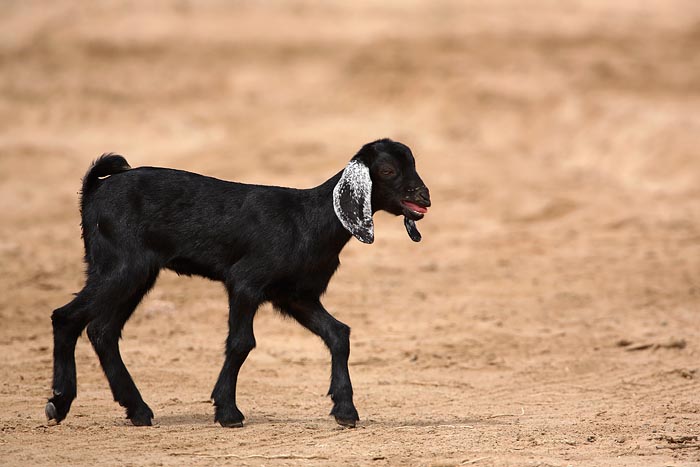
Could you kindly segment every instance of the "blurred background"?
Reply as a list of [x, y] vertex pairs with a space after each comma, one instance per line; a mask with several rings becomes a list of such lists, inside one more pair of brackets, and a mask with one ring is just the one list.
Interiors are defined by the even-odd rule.
[[[133, 463], [209, 462], [191, 453], [263, 455], [245, 462], [283, 464], [275, 455], [295, 453], [311, 465], [360, 464], [451, 465], [482, 457], [478, 465], [563, 465], [654, 465], [699, 462], [698, 450], [666, 449], [675, 435], [698, 435], [700, 256], [700, 6], [697, 1], [510, 0], [480, 1], [156, 1], [0, 1], [0, 344], [0, 442], [8, 463]], [[383, 137], [401, 141], [413, 148], [419, 172], [432, 191], [433, 207], [419, 226], [424, 242], [411, 243], [399, 218], [377, 213], [375, 245], [348, 244], [324, 302], [336, 317], [353, 327], [351, 368], [362, 429], [338, 431], [326, 415], [329, 356], [318, 339], [264, 307], [256, 318], [257, 347], [242, 370], [238, 400], [249, 426], [234, 433], [216, 429], [207, 400], [221, 365], [227, 315], [225, 295], [220, 285], [167, 272], [125, 328], [121, 352], [144, 397], [156, 413], [160, 430], [128, 429], [87, 340], [81, 338], [77, 349], [79, 396], [64, 426], [46, 428], [42, 411], [51, 380], [51, 313], [82, 287], [83, 273], [77, 190], [91, 161], [105, 151], [122, 153], [132, 165], [169, 166], [240, 182], [315, 187], [340, 170], [364, 143]]]

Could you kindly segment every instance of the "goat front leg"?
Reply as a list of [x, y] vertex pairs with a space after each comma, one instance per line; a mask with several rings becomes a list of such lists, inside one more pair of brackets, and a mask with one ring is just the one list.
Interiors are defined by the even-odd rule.
[[306, 303], [295, 303], [280, 307], [282, 311], [294, 317], [299, 323], [322, 339], [330, 351], [331, 355], [331, 382], [328, 394], [333, 401], [334, 405], [330, 414], [334, 416], [338, 424], [349, 427], [355, 427], [359, 417], [353, 402], [353, 391], [349, 373], [348, 364], [350, 349], [350, 327], [336, 319], [317, 300]]
[[215, 406], [215, 421], [219, 422], [223, 427], [242, 427], [244, 418], [236, 404], [236, 388], [239, 371], [251, 350], [255, 347], [256, 343], [253, 331], [253, 322], [259, 303], [241, 291], [235, 291], [229, 288], [229, 301], [230, 305], [229, 320], [229, 333], [226, 343], [225, 361], [211, 396]]

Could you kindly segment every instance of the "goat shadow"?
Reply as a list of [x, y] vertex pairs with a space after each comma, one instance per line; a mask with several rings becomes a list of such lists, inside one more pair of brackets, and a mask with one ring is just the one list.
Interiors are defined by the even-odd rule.
[[[369, 418], [359, 422], [357, 427], [382, 427], [388, 429], [417, 428], [465, 428], [489, 425], [509, 425], [513, 423], [512, 418], [462, 417], [464, 418], [436, 419], [393, 419], [377, 420]], [[331, 416], [324, 418], [292, 418], [258, 417], [245, 418], [244, 426], [283, 425], [300, 425], [314, 429], [321, 429], [326, 425], [343, 429], [337, 425]], [[190, 425], [200, 425], [220, 428], [219, 424], [215, 422], [212, 414], [179, 414], [158, 416], [154, 420], [156, 425], [167, 427]]]

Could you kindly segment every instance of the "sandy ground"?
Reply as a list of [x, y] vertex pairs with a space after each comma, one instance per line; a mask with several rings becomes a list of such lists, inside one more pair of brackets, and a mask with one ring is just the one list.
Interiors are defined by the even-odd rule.
[[[1, 2], [0, 28], [0, 463], [4, 465], [267, 465], [687, 466], [700, 464], [700, 183], [700, 4], [696, 1], [655, 1], [325, 2], [320, 6], [297, 2]], [[223, 429], [214, 423], [209, 396], [222, 362], [227, 313], [224, 291], [218, 284], [166, 273], [126, 327], [122, 344], [123, 357], [156, 417], [155, 428], [132, 427], [112, 398], [94, 352], [84, 337], [77, 347], [79, 395], [63, 425], [47, 426], [43, 411], [51, 380], [51, 311], [67, 302], [82, 285], [83, 267], [76, 191], [91, 160], [106, 150], [123, 153], [133, 165], [170, 166], [243, 182], [310, 187], [337, 172], [363, 143], [388, 135], [413, 147], [420, 173], [432, 190], [434, 206], [419, 226], [425, 239], [418, 245], [408, 239], [400, 219], [378, 213], [375, 245], [348, 244], [324, 304], [353, 328], [351, 370], [361, 422], [357, 429], [340, 429], [328, 415], [329, 358], [321, 341], [265, 306], [256, 317], [257, 347], [242, 370], [238, 402], [248, 421], [243, 429]]]

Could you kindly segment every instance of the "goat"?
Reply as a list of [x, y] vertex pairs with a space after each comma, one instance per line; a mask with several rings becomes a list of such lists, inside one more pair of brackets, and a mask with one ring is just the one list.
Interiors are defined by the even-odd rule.
[[146, 167], [132, 169], [122, 155], [106, 154], [96, 160], [83, 178], [81, 198], [82, 229], [87, 267], [85, 286], [71, 302], [53, 312], [53, 394], [45, 407], [46, 417], [59, 423], [65, 419], [77, 394], [74, 350], [78, 339], [85, 327], [117, 403], [126, 408], [126, 416], [136, 426], [150, 426], [154, 416], [133, 381], [120, 356], [118, 343], [122, 328], [146, 293], [152, 288], [161, 269], [166, 268], [180, 275], [196, 275], [224, 283], [229, 299], [229, 332], [225, 347], [225, 361], [211, 396], [215, 409], [215, 421], [226, 427], [241, 427], [244, 417], [236, 405], [236, 388], [239, 370], [256, 343], [252, 325], [258, 306], [267, 302], [284, 315], [290, 316], [324, 341], [331, 354], [331, 379], [329, 393], [333, 403], [332, 414], [340, 425], [354, 427], [359, 418], [353, 402], [353, 392], [348, 369], [350, 327], [334, 318], [319, 301], [339, 264], [339, 253], [353, 235], [363, 243], [374, 242], [373, 215], [379, 209], [404, 218], [405, 227], [414, 242], [422, 239], [414, 223], [423, 217], [431, 203], [429, 191], [417, 173], [410, 148], [386, 138], [364, 145], [344, 169], [316, 188], [300, 189], [234, 183], [174, 169]]

